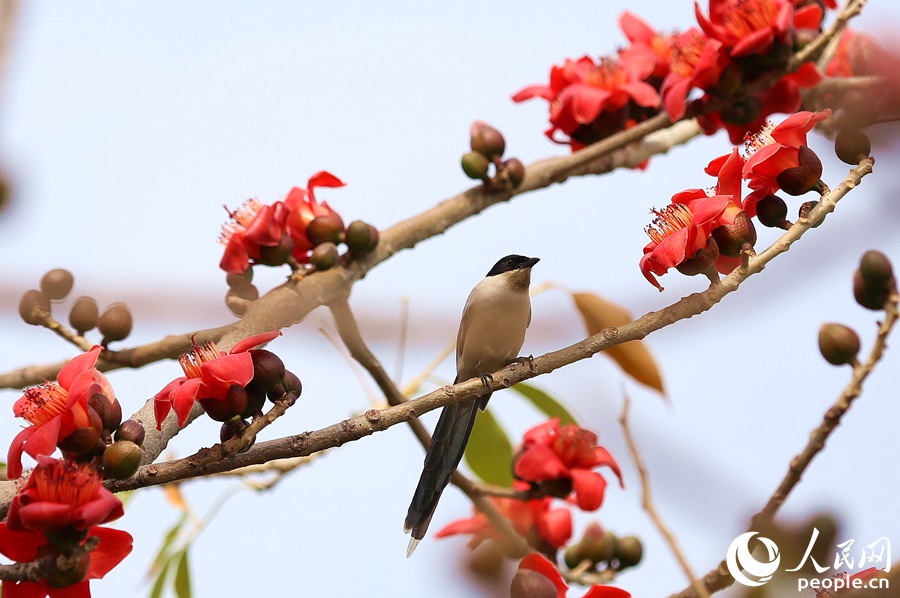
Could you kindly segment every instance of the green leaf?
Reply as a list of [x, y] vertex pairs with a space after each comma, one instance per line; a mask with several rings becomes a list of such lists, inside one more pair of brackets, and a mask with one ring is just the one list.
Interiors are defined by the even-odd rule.
[[191, 598], [191, 588], [190, 573], [188, 561], [188, 551], [186, 547], [181, 554], [176, 571], [174, 581], [174, 590], [178, 598]]
[[505, 487], [511, 486], [513, 482], [513, 477], [511, 469], [512, 455], [512, 446], [506, 433], [493, 416], [490, 411], [487, 410], [477, 416], [465, 453], [465, 458], [468, 465], [477, 476], [485, 482]]
[[168, 567], [169, 561], [172, 557], [170, 554], [170, 548], [187, 520], [187, 513], [184, 511], [176, 522], [164, 536], [162, 544], [151, 565], [148, 575], [152, 574], [156, 571]]
[[577, 423], [575, 417], [559, 402], [543, 391], [531, 385], [520, 382], [512, 387], [513, 390], [521, 394], [527, 399], [540, 411], [549, 417], [559, 419], [561, 425], [573, 424]]
[[168, 570], [171, 563], [171, 559], [164, 562], [154, 583], [148, 598], [160, 598], [168, 575]]

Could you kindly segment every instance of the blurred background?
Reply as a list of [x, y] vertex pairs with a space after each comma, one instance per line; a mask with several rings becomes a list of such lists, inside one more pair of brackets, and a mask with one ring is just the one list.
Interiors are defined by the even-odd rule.
[[[569, 1], [550, 5], [529, 0], [515, 3], [219, 2], [104, 3], [22, 2], [15, 18], [0, 97], [0, 163], [13, 192], [0, 216], [0, 372], [72, 358], [77, 351], [46, 330], [23, 324], [17, 314], [18, 299], [50, 268], [67, 267], [77, 279], [71, 296], [92, 295], [103, 306], [125, 300], [134, 314], [134, 331], [122, 347], [231, 322], [217, 236], [230, 210], [252, 196], [270, 204], [323, 168], [349, 183], [317, 194], [344, 216], [386, 228], [472, 186], [458, 166], [472, 120], [485, 119], [505, 134], [508, 154], [527, 162], [569, 151], [546, 140], [547, 105], [539, 100], [515, 106], [509, 97], [524, 86], [546, 82], [550, 67], [569, 57], [609, 54], [626, 41], [615, 20], [627, 8], [661, 30], [686, 29], [695, 23], [691, 3]], [[850, 278], [863, 251], [876, 248], [900, 263], [895, 153], [876, 147], [876, 174], [845, 199], [825, 223], [708, 313], [670, 326], [646, 339], [663, 372], [669, 402], [630, 380], [603, 354], [534, 380], [536, 385], [568, 405], [617, 457], [624, 470], [626, 490], [611, 484], [601, 510], [576, 518], [575, 538], [592, 519], [620, 535], [637, 534], [645, 544], [644, 562], [615, 582], [636, 596], [667, 596], [688, 583], [640, 505], [640, 486], [617, 422], [624, 392], [632, 397], [632, 427], [650, 472], [656, 502], [699, 575], [709, 571], [770, 495], [812, 430], [849, 380], [849, 369], [829, 366], [815, 344], [820, 323], [833, 320], [855, 327], [869, 350], [880, 314], [861, 309], [853, 300]], [[508, 595], [509, 571], [490, 584], [470, 571], [464, 537], [435, 541], [432, 532], [471, 513], [471, 505], [457, 489], [447, 490], [425, 541], [408, 561], [402, 524], [424, 455], [411, 433], [401, 426], [326, 453], [288, 476], [271, 492], [246, 491], [233, 477], [190, 481], [181, 491], [200, 519], [226, 494], [230, 496], [190, 549], [194, 595], [282, 595], [288, 586], [298, 595], [437, 596]], [[651, 207], [666, 205], [674, 192], [713, 184], [702, 168], [732, 148], [723, 132], [652, 159], [648, 169], [578, 179], [501, 204], [380, 265], [355, 287], [351, 300], [364, 334], [381, 361], [402, 382], [418, 374], [454, 339], [465, 296], [500, 256], [512, 253], [540, 256], [533, 280], [596, 292], [639, 315], [706, 287], [703, 279], [668, 274], [660, 295], [637, 269]], [[789, 499], [778, 520], [794, 523], [825, 512], [840, 521], [834, 542], [855, 539], [857, 547], [883, 537], [900, 544], [900, 520], [896, 516], [900, 358], [890, 350], [855, 405]], [[300, 402], [263, 434], [266, 439], [320, 428], [367, 409], [377, 398], [374, 387], [329, 339], [337, 337], [329, 313], [319, 309], [270, 345], [305, 384]], [[135, 536], [134, 553], [91, 590], [96, 597], [146, 594], [148, 569], [165, 532], [180, 517], [160, 488], [135, 493], [118, 525]], [[522, 352], [539, 355], [583, 339], [584, 327], [567, 294], [552, 290], [533, 299], [534, 318]], [[125, 413], [132, 413], [181, 371], [174, 361], [109, 375]], [[514, 439], [543, 419], [513, 392], [492, 399], [493, 410]], [[164, 457], [184, 456], [218, 441], [218, 424], [204, 418], [175, 438]], [[852, 26], [876, 34], [897, 23], [898, 5], [874, 2]], [[0, 390], [0, 439], [6, 444], [21, 428], [10, 409], [20, 390]], [[823, 138], [811, 143], [824, 161], [824, 180], [833, 186], [848, 173]], [[256, 270], [255, 282], [263, 292], [284, 280], [287, 269]], [[452, 381], [454, 368], [448, 358], [428, 388]], [[776, 231], [760, 229], [759, 250], [776, 238]], [[64, 322], [71, 300], [53, 308]]]

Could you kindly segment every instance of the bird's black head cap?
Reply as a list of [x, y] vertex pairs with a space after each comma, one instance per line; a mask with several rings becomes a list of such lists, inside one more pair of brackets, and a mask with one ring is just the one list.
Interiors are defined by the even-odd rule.
[[487, 276], [493, 276], [516, 270], [533, 267], [539, 260], [539, 258], [531, 258], [516, 254], [512, 254], [504, 257], [499, 260], [488, 273]]

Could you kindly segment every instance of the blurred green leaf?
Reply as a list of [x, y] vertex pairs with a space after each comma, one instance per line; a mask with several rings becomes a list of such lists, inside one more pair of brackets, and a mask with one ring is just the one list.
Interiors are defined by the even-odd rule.
[[168, 576], [168, 570], [172, 560], [168, 558], [162, 566], [149, 594], [149, 598], [160, 598]]
[[484, 482], [505, 487], [511, 486], [513, 481], [512, 468], [512, 446], [506, 433], [488, 409], [477, 416], [465, 453], [465, 458], [468, 465], [477, 476]]
[[178, 598], [191, 598], [191, 587], [189, 566], [188, 559], [188, 551], [186, 547], [181, 553], [174, 579], [174, 590]]
[[540, 411], [551, 418], [558, 418], [561, 425], [573, 424], [577, 423], [575, 417], [559, 402], [543, 391], [531, 385], [520, 382], [511, 388], [523, 396], [527, 399]]
[[176, 522], [163, 537], [163, 541], [151, 565], [148, 575], [152, 575], [157, 571], [167, 568], [172, 557], [170, 553], [171, 546], [177, 537], [183, 526], [187, 520], [187, 513], [184, 511]]

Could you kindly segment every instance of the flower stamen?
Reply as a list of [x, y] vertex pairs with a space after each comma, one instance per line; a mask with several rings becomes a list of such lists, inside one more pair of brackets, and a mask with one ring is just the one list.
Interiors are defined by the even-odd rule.
[[203, 363], [217, 359], [222, 356], [221, 352], [213, 341], [208, 341], [200, 345], [194, 345], [190, 351], [182, 353], [178, 359], [179, 363], [187, 378], [201, 378], [201, 367]]
[[233, 235], [245, 232], [264, 206], [259, 200], [252, 198], [244, 202], [239, 208], [234, 211], [228, 211], [230, 221], [225, 223], [218, 238], [219, 243], [226, 246]]
[[652, 223], [645, 227], [645, 232], [653, 243], [658, 244], [677, 231], [686, 228], [690, 225], [693, 214], [685, 204], [674, 203], [669, 205], [663, 210], [651, 209], [651, 213], [656, 216]]
[[68, 399], [68, 391], [54, 382], [47, 382], [41, 385], [26, 389], [22, 397], [14, 404], [14, 413], [16, 417], [21, 417], [33, 425], [40, 426], [61, 415], [65, 412]]

